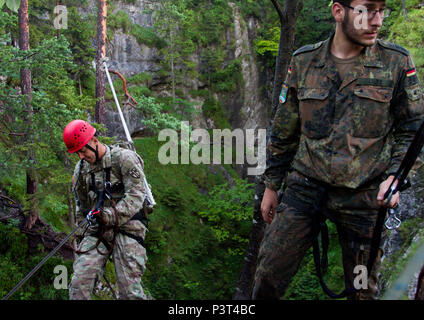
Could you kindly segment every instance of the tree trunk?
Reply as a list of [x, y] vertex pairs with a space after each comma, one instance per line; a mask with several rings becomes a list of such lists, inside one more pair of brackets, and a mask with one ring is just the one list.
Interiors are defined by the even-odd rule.
[[170, 33], [171, 60], [171, 77], [172, 95], [172, 104], [175, 111], [176, 111], [175, 98], [175, 74], [174, 57], [174, 53], [175, 49], [173, 35], [173, 30], [171, 30]]
[[284, 12], [281, 8], [277, 0], [271, 0], [279, 15], [281, 26], [278, 54], [276, 60], [273, 91], [272, 96], [272, 111], [273, 109], [271, 120], [272, 120], [279, 103], [279, 96], [284, 79], [285, 79], [293, 51], [295, 30], [297, 18], [301, 11], [304, 3], [301, 0], [297, 1], [293, 1], [285, 0]]
[[79, 94], [81, 97], [83, 94], [82, 89], [81, 78], [80, 80], [80, 75], [78, 75], [78, 80]]
[[[60, 37], [60, 28], [57, 28], [57, 39], [61, 38]], [[56, 6], [60, 5], [59, 4], [59, 0], [56, 0]], [[57, 11], [56, 15], [56, 19], [57, 18], [59, 14]]]
[[[272, 120], [279, 102], [279, 95], [284, 78], [285, 78], [293, 50], [295, 30], [297, 18], [301, 11], [303, 4], [301, 0], [294, 1], [285, 0], [284, 11], [276, 0], [271, 0], [280, 18], [281, 28], [278, 55], [276, 61], [274, 83], [272, 97], [272, 113], [271, 120]], [[260, 208], [265, 188], [263, 176], [256, 178], [254, 210], [253, 219], [253, 224], [249, 242], [239, 280], [236, 287], [233, 299], [238, 300], [242, 300], [251, 299], [251, 292], [253, 288], [254, 276], [256, 268], [258, 251], [262, 240], [265, 227]]]
[[401, 1], [402, 5], [403, 13], [406, 20], [407, 22], [408, 20], [407, 12], [405, 4], [405, 0], [403, 0]]
[[[35, 166], [36, 162], [36, 158], [34, 150], [30, 149], [28, 153], [29, 166], [26, 170], [27, 192], [28, 199], [31, 203], [30, 206], [30, 210], [25, 222], [25, 227], [30, 230], [39, 218], [38, 211], [38, 201], [36, 197], [37, 189], [37, 183]], [[29, 142], [31, 140], [32, 128], [32, 123], [33, 109], [31, 103], [31, 93], [32, 89], [31, 82], [31, 71], [28, 69], [21, 69], [20, 73], [21, 81], [21, 88], [22, 94], [27, 96], [27, 99], [25, 107], [27, 115], [25, 121], [27, 125], [27, 128], [25, 136], [25, 141]], [[20, 7], [18, 13], [19, 35], [19, 46], [20, 50], [29, 50], [29, 32], [28, 9], [28, 0], [21, 0]]]
[[105, 73], [102, 67], [102, 59], [106, 57], [106, 28], [107, 6], [106, 0], [98, 0], [98, 9], [97, 32], [97, 56], [96, 63], [97, 61], [96, 74], [96, 98], [95, 121], [98, 123], [105, 123]]

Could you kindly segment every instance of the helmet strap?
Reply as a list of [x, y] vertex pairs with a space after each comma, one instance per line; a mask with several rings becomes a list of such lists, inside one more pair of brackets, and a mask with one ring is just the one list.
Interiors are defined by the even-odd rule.
[[89, 145], [87, 144], [88, 145], [84, 146], [90, 150], [95, 153], [96, 158], [96, 162], [98, 162], [99, 158], [98, 153], [98, 145], [96, 145], [96, 149], [95, 149]]

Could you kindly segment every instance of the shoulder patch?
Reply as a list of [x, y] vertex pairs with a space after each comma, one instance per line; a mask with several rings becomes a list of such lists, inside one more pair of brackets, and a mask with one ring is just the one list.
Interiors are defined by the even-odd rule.
[[378, 39], [377, 42], [377, 43], [385, 48], [393, 50], [401, 53], [407, 56], [411, 55], [410, 54], [410, 52], [406, 49], [399, 45], [389, 42]]
[[293, 53], [293, 56], [303, 53], [313, 51], [321, 47], [323, 43], [323, 41], [322, 41], [315, 44], [307, 45], [300, 48]]
[[129, 173], [133, 178], [140, 179], [141, 177], [141, 175], [139, 171], [134, 167], [135, 168], [132, 168], [129, 172]]

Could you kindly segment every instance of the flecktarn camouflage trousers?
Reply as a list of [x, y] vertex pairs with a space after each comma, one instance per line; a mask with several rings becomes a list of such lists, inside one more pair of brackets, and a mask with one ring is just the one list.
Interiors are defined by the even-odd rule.
[[[286, 290], [292, 277], [296, 274], [302, 259], [313, 243], [311, 212], [317, 197], [317, 185], [312, 180], [293, 170], [286, 179], [286, 187], [283, 198], [278, 208], [272, 223], [266, 227], [263, 240], [260, 247], [252, 297], [254, 299], [283, 299]], [[347, 288], [353, 287], [354, 280], [356, 276], [354, 270], [357, 265], [367, 266], [371, 240], [378, 212], [378, 207], [376, 199], [379, 185], [382, 181], [377, 180], [355, 190], [344, 188], [333, 188], [328, 191], [326, 205], [327, 209], [338, 222], [337, 230], [342, 251], [345, 284]], [[381, 246], [371, 274], [368, 277], [368, 289], [363, 289], [348, 298], [353, 299], [376, 299], [377, 290], [377, 277], [382, 253]]]
[[[116, 236], [116, 243], [113, 249], [112, 256], [115, 268], [120, 299], [128, 300], [147, 299], [141, 284], [141, 279], [146, 267], [147, 257], [145, 248], [135, 240], [118, 232]], [[74, 272], [69, 289], [69, 296], [70, 300], [86, 300], [91, 299], [92, 292], [96, 281], [103, 273], [108, 257], [99, 253], [95, 248], [85, 253], [79, 254], [75, 260], [73, 266]], [[92, 236], [85, 236], [80, 244], [78, 250], [83, 252], [93, 247], [97, 243], [97, 238]], [[104, 253], [108, 251], [102, 242], [100, 243], [99, 250]]]

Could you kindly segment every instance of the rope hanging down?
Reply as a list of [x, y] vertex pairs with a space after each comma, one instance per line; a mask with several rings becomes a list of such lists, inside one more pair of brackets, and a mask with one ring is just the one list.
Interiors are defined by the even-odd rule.
[[[110, 87], [117, 107], [122, 124], [125, 132], [126, 138], [129, 143], [133, 149], [134, 152], [135, 150], [134, 145], [125, 120], [118, 100], [114, 87], [106, 62], [109, 58], [103, 58], [102, 61], [104, 70], [105, 70]], [[145, 199], [147, 207], [149, 208], [153, 208], [156, 204], [152, 193], [148, 183], [147, 182], [145, 175], [143, 175], [144, 181], [143, 180], [145, 191], [146, 189], [146, 195]]]

